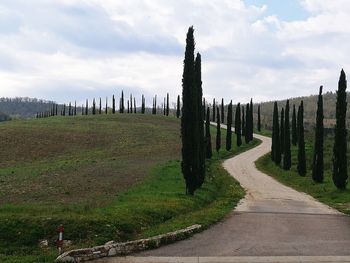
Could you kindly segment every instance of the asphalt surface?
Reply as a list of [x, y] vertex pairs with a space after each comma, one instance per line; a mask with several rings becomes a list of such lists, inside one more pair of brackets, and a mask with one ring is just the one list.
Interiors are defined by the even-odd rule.
[[[303, 193], [298, 192], [281, 184], [269, 176], [257, 170], [254, 163], [258, 158], [270, 151], [272, 139], [259, 135], [254, 136], [261, 140], [263, 144], [224, 162], [224, 166], [230, 174], [240, 182], [247, 192], [246, 196], [230, 214], [224, 220], [205, 231], [185, 240], [156, 249], [134, 254], [136, 262], [148, 262], [141, 260], [153, 257], [177, 257], [197, 257], [197, 262], [201, 262], [198, 257], [220, 257], [231, 257], [232, 261], [236, 256], [275, 257], [296, 256], [296, 260], [301, 256], [350, 256], [350, 217], [346, 216]], [[114, 259], [105, 259], [99, 262], [120, 262]], [[327, 257], [328, 262], [335, 262], [336, 257]], [[305, 262], [300, 260], [290, 262]], [[349, 262], [345, 260], [338, 262]], [[173, 262], [183, 262], [179, 260]]]

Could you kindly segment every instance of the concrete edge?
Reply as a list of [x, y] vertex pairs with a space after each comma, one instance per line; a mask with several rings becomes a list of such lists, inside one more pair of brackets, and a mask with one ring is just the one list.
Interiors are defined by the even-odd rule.
[[196, 224], [183, 229], [152, 237], [138, 240], [119, 243], [112, 241], [107, 242], [105, 245], [97, 246], [90, 248], [85, 248], [72, 250], [65, 252], [58, 257], [57, 256], [56, 262], [80, 262], [106, 257], [121, 256], [140, 251], [157, 248], [162, 245], [172, 243], [176, 241], [182, 240], [186, 238], [199, 231], [203, 226]]

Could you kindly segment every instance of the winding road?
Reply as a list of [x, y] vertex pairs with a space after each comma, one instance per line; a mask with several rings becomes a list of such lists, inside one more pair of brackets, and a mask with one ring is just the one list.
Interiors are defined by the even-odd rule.
[[222, 166], [246, 189], [246, 195], [232, 212], [222, 221], [207, 230], [188, 239], [153, 250], [141, 252], [132, 257], [103, 259], [97, 262], [113, 263], [120, 262], [288, 262], [350, 262], [350, 218], [331, 208], [317, 201], [308, 195], [301, 193], [281, 184], [269, 176], [257, 170], [254, 163], [257, 159], [270, 151], [271, 145], [271, 138], [259, 135], [253, 135], [262, 141], [261, 145], [225, 161]]

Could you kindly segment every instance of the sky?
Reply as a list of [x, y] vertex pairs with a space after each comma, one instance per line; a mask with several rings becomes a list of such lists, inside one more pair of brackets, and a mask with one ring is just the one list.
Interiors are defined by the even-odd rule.
[[246, 103], [252, 97], [255, 102], [268, 101], [318, 93], [319, 86], [324, 84], [324, 91], [335, 91], [341, 69], [350, 70], [350, 0], [127, 0], [0, 0], [0, 97], [35, 97], [65, 103], [76, 100], [80, 104], [86, 99], [120, 96], [121, 90], [127, 95], [131, 93], [139, 99], [145, 93], [147, 105], [151, 104], [153, 95], [163, 98], [168, 91], [173, 102], [182, 90], [182, 76], [186, 34], [189, 26], [193, 25], [195, 30], [196, 51], [201, 53], [202, 65], [203, 93], [207, 100], [223, 98], [227, 101]]

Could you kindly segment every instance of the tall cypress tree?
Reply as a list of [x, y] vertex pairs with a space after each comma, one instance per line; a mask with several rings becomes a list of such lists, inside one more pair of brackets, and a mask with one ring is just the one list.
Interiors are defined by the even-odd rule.
[[64, 103], [63, 108], [63, 116], [67, 115], [66, 114], [66, 105]]
[[[195, 124], [196, 126], [195, 131], [197, 130], [195, 137], [196, 137], [195, 143], [197, 143], [196, 147], [197, 151], [195, 154], [198, 156], [199, 163], [198, 164], [198, 179], [196, 187], [199, 188], [203, 184], [205, 176], [205, 152], [204, 129], [202, 99], [203, 93], [202, 88], [201, 65], [201, 56], [198, 52], [195, 59], [195, 91], [196, 89], [195, 98], [196, 101], [195, 106], [196, 106], [195, 113], [196, 111]], [[197, 157], [195, 155], [194, 159]]]
[[193, 112], [194, 102], [193, 95], [195, 88], [194, 81], [195, 83], [194, 52], [195, 45], [193, 33], [194, 32], [193, 27], [189, 27], [187, 34], [183, 74], [182, 81], [182, 99], [183, 101], [182, 106], [181, 127], [182, 149], [182, 161], [181, 165], [186, 184], [186, 194], [193, 195], [196, 188], [197, 179], [197, 175], [193, 173], [194, 167], [193, 160], [193, 156], [195, 151], [193, 143], [193, 126], [195, 115]]
[[134, 98], [134, 105], [133, 103], [134, 107], [134, 113], [136, 113], [136, 98], [134, 96], [133, 100]]
[[304, 132], [304, 121], [303, 117], [304, 113], [303, 108], [303, 101], [301, 101], [300, 107], [298, 112], [299, 118], [298, 117], [299, 122], [298, 125], [299, 133], [298, 131], [299, 136], [298, 141], [298, 162], [297, 166], [298, 174], [301, 176], [305, 176], [306, 174], [306, 162], [305, 151]]
[[130, 103], [128, 99], [127, 102], [127, 113], [130, 113]]
[[295, 106], [293, 103], [292, 123], [292, 144], [295, 146], [297, 143], [297, 126], [296, 113]]
[[141, 113], [144, 114], [145, 112], [145, 99], [143, 93], [142, 96], [142, 100]]
[[133, 113], [133, 102], [132, 93], [130, 96], [130, 111], [127, 112], [129, 113]]
[[[116, 111], [115, 108], [115, 97], [113, 94], [112, 101], [112, 112], [114, 115]], [[121, 114], [121, 111], [120, 112]]]
[[315, 182], [319, 182], [319, 183], [323, 182], [324, 174], [324, 160], [323, 155], [324, 133], [324, 128], [323, 121], [324, 117], [323, 112], [323, 101], [322, 90], [323, 86], [320, 86], [318, 100], [317, 104], [316, 125], [315, 136], [314, 151], [313, 155], [312, 172], [312, 177]]
[[68, 116], [69, 116], [73, 115], [71, 113], [71, 102], [69, 102], [68, 111]]
[[166, 108], [166, 116], [169, 116], [169, 93], [167, 93], [167, 97]]
[[178, 95], [177, 100], [177, 104], [176, 117], [179, 118], [180, 116], [180, 109], [181, 111], [180, 106], [180, 95]]
[[96, 113], [96, 107], [95, 98], [93, 99], [93, 103], [92, 114], [95, 115]]
[[83, 105], [82, 103], [81, 111], [81, 115], [84, 115], [85, 113], [84, 103]]
[[347, 144], [346, 113], [347, 108], [346, 91], [347, 85], [346, 76], [344, 71], [342, 68], [338, 84], [337, 96], [336, 107], [336, 116], [335, 135], [333, 151], [333, 165], [332, 178], [335, 185], [338, 189], [345, 189], [348, 181], [347, 164]]
[[157, 95], [155, 95], [154, 102], [154, 113], [156, 116], [157, 112]]
[[238, 147], [240, 147], [242, 145], [241, 132], [241, 110], [240, 103], [238, 103], [236, 109], [235, 127], [236, 137], [236, 142]]
[[245, 136], [246, 132], [245, 116], [245, 110], [243, 105], [241, 109], [242, 109], [242, 130], [241, 135], [244, 136]]
[[277, 102], [274, 102], [273, 119], [272, 137], [271, 156], [272, 160], [277, 164], [275, 165], [280, 165], [281, 160], [281, 156], [280, 141], [281, 143], [280, 137], [279, 116], [279, 114]]
[[222, 97], [221, 106], [221, 121], [223, 124], [225, 120], [223, 119], [225, 118], [224, 115], [224, 100]]
[[163, 114], [165, 117], [166, 113], [166, 99], [164, 96], [163, 109]]
[[215, 97], [213, 100], [213, 114], [212, 121], [215, 122], [216, 116], [216, 108]]
[[260, 105], [258, 105], [258, 118], [257, 129], [260, 133], [261, 131], [261, 118]]
[[283, 148], [284, 146], [283, 163], [283, 169], [288, 170], [291, 168], [291, 150], [290, 133], [290, 129], [289, 110], [289, 101], [288, 99], [286, 103], [285, 114], [284, 134], [284, 143]]
[[285, 123], [284, 118], [285, 117], [284, 108], [281, 109], [281, 113], [280, 130], [280, 148], [281, 154], [284, 154], [284, 137], [285, 133], [284, 126]]
[[86, 99], [86, 104], [85, 111], [85, 115], [88, 115], [88, 99]]
[[221, 147], [221, 124], [219, 111], [219, 107], [217, 107], [217, 114], [216, 118], [217, 122], [217, 126], [216, 141], [216, 150], [218, 153]]
[[206, 141], [206, 157], [207, 159], [211, 159], [212, 155], [212, 146], [211, 142], [210, 125], [210, 109], [211, 108], [207, 107], [206, 120], [206, 131], [205, 135]]
[[250, 102], [249, 113], [249, 138], [248, 136], [249, 142], [253, 140], [253, 132], [254, 128], [253, 111], [253, 102], [251, 98]]
[[226, 150], [229, 151], [231, 150], [232, 146], [232, 99], [229, 105], [228, 105], [227, 122], [227, 126], [226, 143]]
[[103, 113], [102, 112], [102, 101], [100, 96], [99, 105], [99, 114]]
[[245, 142], [246, 144], [249, 143], [250, 137], [250, 107], [249, 103], [246, 104], [245, 121]]
[[108, 99], [106, 96], [105, 107], [105, 114], [109, 113], [108, 112]]
[[120, 102], [120, 113], [124, 113], [125, 106], [124, 103], [124, 94], [122, 89], [122, 92]]

